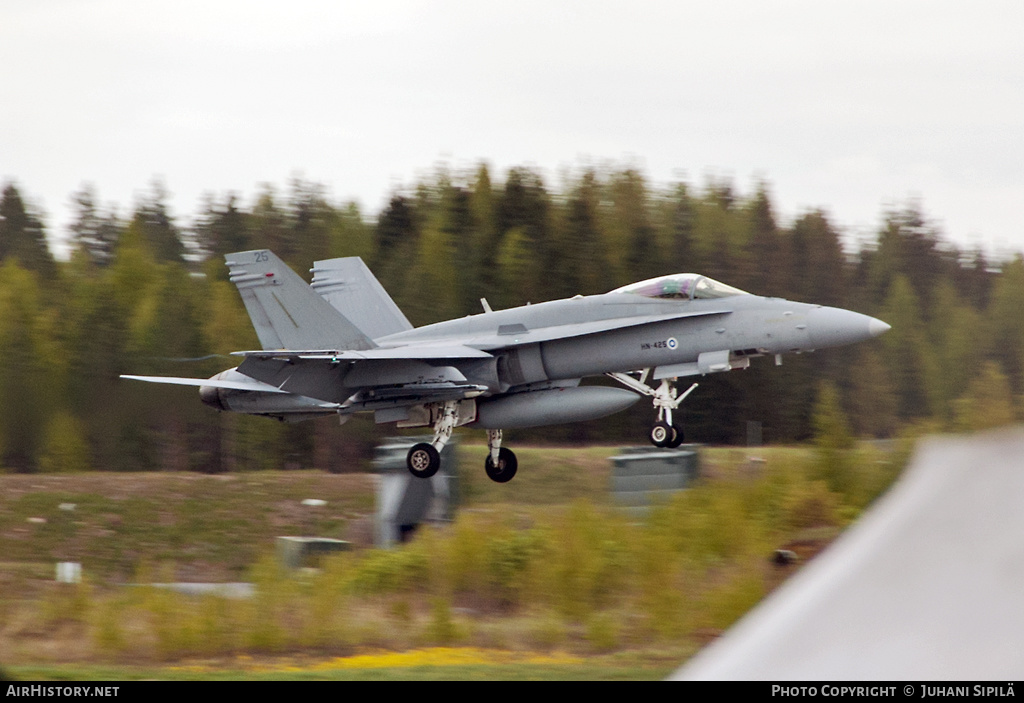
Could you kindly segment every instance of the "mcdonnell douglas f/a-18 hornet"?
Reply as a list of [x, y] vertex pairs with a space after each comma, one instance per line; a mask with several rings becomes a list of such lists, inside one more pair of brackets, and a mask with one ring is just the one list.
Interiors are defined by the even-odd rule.
[[[679, 394], [674, 383], [680, 378], [747, 368], [752, 357], [773, 354], [778, 365], [783, 353], [809, 351], [867, 340], [890, 329], [886, 322], [847, 310], [754, 295], [695, 273], [668, 275], [628, 285], [602, 295], [582, 296], [495, 311], [482, 299], [483, 313], [414, 328], [359, 257], [316, 261], [310, 286], [268, 249], [226, 255], [231, 280], [240, 292], [263, 350], [234, 352], [243, 362], [208, 379], [124, 375], [124, 379], [198, 386], [201, 400], [214, 408], [293, 421], [329, 414], [346, 417], [359, 411], [373, 412], [377, 423], [395, 422], [401, 428], [432, 427], [433, 440], [413, 445], [407, 456], [407, 467], [415, 477], [428, 478], [440, 469], [440, 452], [457, 426], [484, 428], [488, 434], [487, 476], [502, 483], [516, 475], [517, 457], [502, 442], [502, 430], [590, 420], [621, 411], [647, 395], [658, 412], [649, 439], [657, 447], [675, 447], [683, 442], [683, 429], [674, 415], [696, 384]], [[605, 374], [626, 388], [580, 385], [581, 378]]]

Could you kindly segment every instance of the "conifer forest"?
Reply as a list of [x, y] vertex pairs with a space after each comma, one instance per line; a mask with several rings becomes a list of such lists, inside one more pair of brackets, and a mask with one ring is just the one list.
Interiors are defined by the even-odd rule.
[[[749, 370], [707, 376], [682, 407], [689, 440], [714, 444], [744, 444], [749, 420], [761, 423], [764, 443], [794, 443], [814, 436], [815, 407], [823, 397], [837, 401], [850, 433], [861, 438], [888, 438], [913, 425], [957, 432], [1013, 422], [1020, 416], [1024, 377], [1024, 257], [997, 260], [979, 250], [960, 250], [913, 202], [879, 213], [877, 230], [854, 241], [824, 210], [778, 213], [766, 183], [742, 194], [728, 179], [655, 186], [634, 167], [582, 170], [553, 185], [533, 168], [517, 167], [499, 174], [482, 165], [461, 174], [444, 167], [393, 194], [377, 216], [367, 216], [354, 202], [332, 201], [323, 185], [295, 178], [283, 188], [265, 185], [250, 193], [209, 194], [191, 216], [171, 212], [165, 188], [156, 180], [128, 211], [104, 202], [91, 184], [70, 195], [75, 214], [63, 235], [70, 246], [56, 258], [41, 213], [32, 203], [30, 183], [4, 183], [0, 210], [0, 470], [13, 472], [192, 470], [206, 472], [312, 467], [338, 472], [363, 470], [378, 438], [396, 431], [362, 416], [342, 426], [333, 418], [291, 424], [215, 411], [201, 404], [195, 390], [119, 380], [119, 373], [207, 377], [238, 363], [229, 352], [260, 347], [238, 294], [228, 280], [223, 254], [254, 248], [270, 248], [305, 278], [315, 259], [361, 256], [415, 326], [481, 312], [481, 296], [495, 309], [607, 290], [666, 273], [698, 272], [756, 294], [842, 307], [877, 317], [893, 329], [869, 343], [775, 360], [756, 358]], [[644, 443], [654, 410], [645, 402], [602, 421], [515, 432], [516, 441], [565, 444]]]

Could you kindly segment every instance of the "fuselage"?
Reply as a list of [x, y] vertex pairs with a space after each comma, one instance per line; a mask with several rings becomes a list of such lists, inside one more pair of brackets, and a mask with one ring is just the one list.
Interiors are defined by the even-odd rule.
[[[596, 419], [620, 411], [647, 395], [658, 414], [649, 437], [656, 447], [675, 448], [684, 441], [683, 428], [674, 414], [696, 385], [679, 395], [673, 379], [748, 367], [753, 356], [808, 351], [866, 340], [890, 329], [885, 322], [847, 310], [754, 295], [695, 273], [662, 276], [621, 287], [603, 295], [581, 296], [493, 312], [485, 302], [485, 312], [414, 329], [360, 259], [317, 261], [313, 288], [268, 249], [228, 254], [225, 258], [263, 349], [238, 353], [245, 361], [209, 379], [125, 375], [128, 379], [199, 387], [202, 401], [219, 409], [295, 421], [326, 414], [373, 412], [377, 423], [395, 422], [400, 427], [433, 427], [433, 439], [412, 445], [407, 456], [408, 471], [421, 480], [437, 474], [441, 451], [457, 426], [468, 425], [488, 430], [487, 475], [504, 483], [517, 473], [514, 453], [502, 444], [502, 430]], [[579, 384], [584, 377], [607, 374], [624, 388]]]
[[[507, 362], [497, 364], [502, 387], [649, 368], [696, 364], [702, 354], [726, 351], [734, 357], [809, 351], [856, 342], [875, 336], [889, 327], [869, 316], [842, 309], [746, 294], [707, 300], [666, 300], [625, 293], [613, 293], [540, 303], [465, 317], [429, 325], [377, 340], [382, 346], [413, 344], [456, 343], [487, 350]], [[606, 323], [610, 329], [586, 333], [587, 324]]]
[[[525, 391], [578, 384], [583, 377], [651, 369], [655, 379], [704, 374], [746, 367], [753, 356], [803, 352], [866, 340], [888, 329], [886, 323], [848, 310], [749, 294], [692, 273], [649, 280], [602, 295], [582, 296], [478, 314], [433, 324], [374, 339], [381, 349], [471, 348], [486, 353], [477, 358], [439, 358], [428, 361], [402, 360], [339, 364], [331, 375], [330, 388], [320, 385], [295, 396], [206, 388], [203, 401], [222, 409], [264, 414], [282, 414], [298, 419], [300, 413], [347, 412], [396, 409], [417, 401], [404, 401], [400, 388], [415, 388], [422, 404], [422, 382], [453, 381], [473, 386], [472, 396], [483, 403]], [[219, 376], [225, 380], [240, 378], [239, 371], [229, 370]], [[399, 388], [398, 395], [379, 395], [390, 386]], [[608, 407], [616, 406], [616, 399], [608, 397]], [[696, 297], [704, 285], [706, 298]]]

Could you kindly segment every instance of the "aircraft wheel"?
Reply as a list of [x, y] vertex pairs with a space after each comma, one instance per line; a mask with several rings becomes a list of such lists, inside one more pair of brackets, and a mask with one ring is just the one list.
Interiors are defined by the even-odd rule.
[[436, 474], [440, 466], [440, 457], [438, 452], [430, 443], [418, 443], [411, 448], [407, 455], [407, 466], [410, 472], [414, 477], [421, 478], [429, 478]]
[[684, 437], [684, 432], [682, 426], [680, 425], [673, 424], [672, 429], [674, 434], [674, 438], [664, 446], [671, 448], [676, 448], [683, 444], [685, 440]]
[[491, 459], [490, 454], [488, 454], [485, 460], [485, 470], [489, 478], [494, 481], [500, 483], [504, 483], [509, 481], [515, 476], [517, 469], [517, 459], [513, 451], [502, 446], [499, 450], [499, 456], [497, 466], [495, 466]]
[[650, 440], [653, 445], [657, 447], [669, 447], [674, 440], [677, 434], [676, 428], [664, 422], [657, 422], [652, 428], [650, 434]]

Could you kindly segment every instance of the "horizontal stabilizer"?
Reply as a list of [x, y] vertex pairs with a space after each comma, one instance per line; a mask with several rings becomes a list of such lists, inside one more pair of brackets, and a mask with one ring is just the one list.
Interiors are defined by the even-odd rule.
[[231, 381], [212, 379], [201, 379], [182, 377], [120, 375], [125, 379], [156, 383], [202, 387], [210, 387], [237, 390], [253, 391], [273, 393], [283, 393], [287, 392], [268, 384], [263, 383], [254, 379]]

